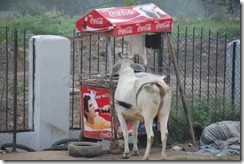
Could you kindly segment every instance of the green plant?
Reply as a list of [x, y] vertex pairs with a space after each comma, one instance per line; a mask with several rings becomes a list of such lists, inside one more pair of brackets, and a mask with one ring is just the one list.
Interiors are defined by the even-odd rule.
[[[231, 36], [240, 37], [240, 20], [219, 18], [215, 18], [219, 20], [217, 21], [210, 18], [204, 19], [186, 18], [183, 16], [177, 16], [176, 19], [177, 17], [176, 21], [173, 22], [173, 28], [172, 32], [174, 36], [175, 35], [178, 33], [184, 32], [186, 27], [189, 29], [194, 28], [196, 29], [195, 34], [200, 36], [201, 34], [201, 30], [196, 30], [198, 29], [202, 29], [207, 31], [211, 31], [212, 34], [214, 34], [219, 31], [219, 35], [223, 35], [223, 34], [227, 33]], [[178, 30], [178, 26], [180, 26], [180, 28], [178, 32]], [[209, 34], [207, 33], [206, 33], [207, 35]]]
[[196, 122], [202, 124], [200, 125], [205, 125], [211, 122], [211, 117], [209, 117], [210, 106], [209, 105], [206, 101], [200, 99], [196, 99], [195, 101], [194, 99], [190, 105], [192, 106], [191, 112], [192, 110], [192, 118], [193, 122]]
[[211, 15], [211, 19], [214, 21], [223, 21], [225, 18], [223, 13], [215, 13], [215, 15], [214, 13], [212, 17]]
[[[240, 120], [240, 106], [233, 104], [226, 104], [226, 100], [221, 96], [220, 95], [215, 98], [211, 99], [211, 101], [209, 101], [205, 99], [199, 99], [187, 100], [187, 107], [191, 117], [192, 123], [195, 124], [197, 123], [202, 125], [203, 127], [216, 122], [226, 120]], [[181, 104], [176, 105], [175, 103], [172, 103], [170, 117], [169, 141], [170, 140], [181, 142], [184, 142], [184, 138], [185, 132], [186, 131], [188, 127], [186, 117], [183, 108]]]
[[131, 6], [135, 4], [137, 0], [124, 0], [124, 2], [127, 6]]
[[183, 112], [183, 110], [181, 106], [179, 105], [172, 104], [170, 115], [169, 122], [169, 141], [173, 141], [183, 142], [183, 136], [185, 128], [187, 121], [186, 123], [186, 118]]

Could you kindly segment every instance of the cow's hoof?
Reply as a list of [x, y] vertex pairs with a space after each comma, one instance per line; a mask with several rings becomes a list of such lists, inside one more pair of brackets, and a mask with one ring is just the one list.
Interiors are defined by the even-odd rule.
[[139, 155], [139, 151], [133, 151], [132, 156], [138, 156]]
[[162, 157], [161, 156], [161, 160], [167, 160], [166, 155]]
[[129, 159], [130, 153], [127, 153], [123, 155], [122, 158], [125, 159]]
[[149, 160], [149, 157], [144, 157], [143, 160]]

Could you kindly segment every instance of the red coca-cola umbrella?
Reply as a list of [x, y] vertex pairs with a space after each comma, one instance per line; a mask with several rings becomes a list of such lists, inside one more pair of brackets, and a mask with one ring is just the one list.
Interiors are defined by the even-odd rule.
[[96, 9], [90, 12], [76, 22], [76, 28], [78, 33], [95, 33], [99, 32], [107, 35], [114, 36], [122, 36], [140, 34], [145, 33], [165, 31], [170, 31], [172, 28], [172, 24], [173, 20], [171, 16], [166, 13], [153, 3], [147, 3], [149, 4], [134, 5], [136, 6], [118, 7]]

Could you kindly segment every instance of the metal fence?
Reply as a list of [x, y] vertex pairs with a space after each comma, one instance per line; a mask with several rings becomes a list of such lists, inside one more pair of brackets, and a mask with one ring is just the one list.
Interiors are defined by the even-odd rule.
[[29, 116], [28, 113], [28, 67], [27, 46], [26, 31], [21, 31], [14, 28], [4, 27], [6, 28], [0, 28], [0, 75], [0, 133], [2, 134], [0, 138], [1, 142], [11, 143], [12, 138], [6, 132], [13, 132], [13, 139], [16, 140], [16, 132], [33, 130], [28, 123]]
[[[190, 111], [193, 123], [200, 123], [202, 126], [219, 121], [226, 120], [240, 120], [240, 45], [240, 41], [229, 37], [227, 33], [223, 34], [218, 33], [214, 33], [209, 30], [184, 27], [178, 26], [176, 31], [171, 37], [178, 65], [180, 72], [180, 76], [187, 103], [188, 110]], [[183, 109], [174, 71], [171, 71], [170, 82], [174, 89], [172, 109], [170, 118], [172, 127], [171, 131], [181, 131], [182, 128], [182, 134], [186, 127], [186, 121]], [[176, 136], [174, 137], [180, 139], [180, 137]]]
[[[188, 107], [192, 115], [193, 122], [198, 122], [204, 125], [207, 123], [219, 121], [227, 119], [240, 119], [240, 50], [236, 44], [227, 44], [233, 39], [229, 37], [227, 33], [223, 34], [213, 33], [209, 30], [203, 28], [199, 29], [178, 26], [176, 31], [171, 34], [171, 40], [177, 61], [177, 64], [180, 71], [180, 76]], [[81, 73], [100, 73], [103, 71], [108, 72], [108, 67], [107, 46], [106, 37], [98, 36], [84, 36], [73, 41], [76, 52], [73, 53], [73, 59], [73, 63], [78, 65], [78, 69], [74, 70], [74, 79], [79, 79]], [[166, 74], [170, 75], [169, 82], [173, 89], [172, 118], [176, 120], [183, 115], [183, 111], [175, 73], [167, 51], [167, 46], [162, 33], [162, 40], [161, 48], [156, 50], [148, 49], [147, 52], [148, 64], [146, 68], [148, 72], [159, 74]], [[114, 64], [117, 60], [118, 52], [125, 52], [129, 38], [127, 37], [121, 37], [119, 38], [112, 38], [112, 54], [114, 54], [112, 60]], [[80, 121], [78, 125], [76, 120], [80, 120], [80, 115], [77, 118], [74, 115], [71, 120], [72, 124], [72, 128], [80, 128]], [[79, 113], [81, 109], [77, 104], [71, 108], [74, 113]], [[143, 63], [141, 59], [136, 59], [135, 62]], [[79, 99], [80, 97], [73, 95], [73, 99]], [[77, 86], [80, 86], [78, 81]]]
[[[193, 121], [205, 121], [198, 117], [197, 114], [207, 115], [202, 119], [207, 119], [208, 116], [212, 116], [210, 122], [220, 121], [226, 119], [241, 119], [238, 116], [240, 112], [240, 44], [236, 42], [228, 44], [232, 39], [226, 34], [214, 33], [209, 30], [184, 27], [177, 26], [175, 31], [171, 33], [171, 41], [176, 57], [184, 92], [185, 93], [188, 107], [192, 114]], [[12, 132], [29, 131], [33, 130], [33, 125], [29, 124], [29, 119], [34, 119], [29, 115], [28, 100], [28, 42], [30, 37], [26, 33], [27, 29], [23, 31], [5, 27], [7, 28], [0, 28], [0, 121], [0, 133], [5, 135], [1, 135], [0, 140], [4, 142], [10, 142], [8, 132]], [[70, 129], [81, 129], [80, 87], [80, 75], [83, 73], [99, 73], [108, 71], [108, 51], [106, 37], [98, 36], [86, 36], [82, 38], [71, 37], [71, 44], [70, 95]], [[174, 70], [169, 58], [167, 50], [167, 45], [162, 34], [161, 43], [161, 48], [155, 50], [147, 49], [148, 64], [145, 70], [157, 74], [170, 74], [169, 82], [173, 89], [172, 113], [170, 117], [177, 121], [182, 114], [181, 100], [179, 94]], [[118, 60], [117, 56], [118, 52], [125, 52], [128, 41], [128, 37], [112, 38], [112, 54], [115, 54], [112, 58], [113, 64]], [[135, 62], [143, 63], [141, 59], [136, 58]]]

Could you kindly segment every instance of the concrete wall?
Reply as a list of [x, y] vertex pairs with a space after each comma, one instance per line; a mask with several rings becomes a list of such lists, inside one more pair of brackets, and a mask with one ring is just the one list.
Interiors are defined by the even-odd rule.
[[[69, 108], [70, 68], [70, 40], [64, 37], [49, 35], [38, 35], [30, 38], [29, 43], [29, 117], [29, 124], [30, 128], [33, 127], [34, 131], [32, 132], [27, 132], [17, 133], [17, 144], [22, 144], [36, 150], [42, 150], [51, 146], [55, 142], [61, 139], [67, 138], [71, 135], [75, 136], [78, 132], [69, 132]], [[7, 135], [12, 139], [12, 133], [0, 134], [1, 135]], [[0, 145], [3, 144], [0, 140]]]
[[33, 110], [34, 118], [34, 130], [36, 134], [36, 150], [40, 150], [44, 148], [48, 147], [54, 142], [60, 139], [69, 137], [69, 90], [70, 86], [69, 82], [70, 72], [70, 43], [69, 39], [60, 36], [44, 35], [40, 35], [34, 36], [29, 40], [29, 73], [29, 108], [30, 114]]
[[[29, 117], [30, 115], [29, 126], [34, 128], [34, 132], [29, 132], [17, 133], [17, 144], [22, 144], [36, 150], [41, 150], [49, 147], [55, 142], [61, 139], [69, 138], [70, 134], [69, 127], [69, 108], [70, 68], [70, 43], [69, 39], [60, 36], [46, 35], [38, 35], [30, 38], [29, 43]], [[11, 133], [3, 135], [9, 135], [10, 139], [12, 137]]]

